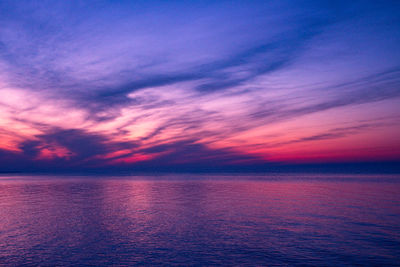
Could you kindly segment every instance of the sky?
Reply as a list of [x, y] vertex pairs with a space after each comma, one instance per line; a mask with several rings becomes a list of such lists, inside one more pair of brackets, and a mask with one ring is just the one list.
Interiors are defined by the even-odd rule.
[[400, 162], [400, 1], [268, 1], [0, 1], [0, 171], [113, 170], [241, 170], [267, 169], [278, 165]]

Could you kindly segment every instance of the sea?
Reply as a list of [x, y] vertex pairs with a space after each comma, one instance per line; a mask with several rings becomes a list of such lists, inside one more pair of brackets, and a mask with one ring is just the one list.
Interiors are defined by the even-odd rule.
[[0, 175], [0, 266], [224, 266], [400, 266], [400, 175], [326, 174], [281, 174], [260, 174], [232, 175], [180, 174], [131, 176], [85, 175]]

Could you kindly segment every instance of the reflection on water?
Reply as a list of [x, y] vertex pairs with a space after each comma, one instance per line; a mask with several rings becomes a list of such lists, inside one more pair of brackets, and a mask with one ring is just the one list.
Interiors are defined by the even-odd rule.
[[278, 179], [267, 179], [247, 177], [227, 177], [216, 179], [205, 177], [194, 179], [161, 179], [118, 177], [108, 178], [6, 177], [0, 178], [0, 265], [121, 265], [144, 264], [211, 265], [215, 264], [234, 265], [284, 264], [327, 265], [359, 264], [400, 265], [400, 183], [398, 179], [382, 180], [359, 177], [346, 179], [342, 177], [325, 179]]

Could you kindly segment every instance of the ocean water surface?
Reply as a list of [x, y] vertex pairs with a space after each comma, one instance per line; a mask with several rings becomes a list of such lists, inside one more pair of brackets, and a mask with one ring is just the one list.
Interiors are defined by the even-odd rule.
[[90, 265], [94, 266], [123, 265], [251, 265], [314, 265], [318, 266], [363, 265], [395, 266], [400, 264], [400, 177], [393, 175], [291, 175], [265, 175], [229, 176], [191, 175], [98, 177], [58, 176], [0, 176], [0, 266], [51, 266]]

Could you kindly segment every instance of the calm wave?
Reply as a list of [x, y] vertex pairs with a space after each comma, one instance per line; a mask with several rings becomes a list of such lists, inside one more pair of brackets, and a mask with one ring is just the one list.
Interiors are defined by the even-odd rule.
[[0, 180], [0, 265], [12, 266], [29, 265], [93, 265], [97, 266], [146, 264], [157, 265], [319, 265], [327, 266], [348, 265], [400, 265], [400, 179], [394, 176], [284, 175], [267, 176], [181, 176], [142, 177], [29, 177], [3, 176]]

